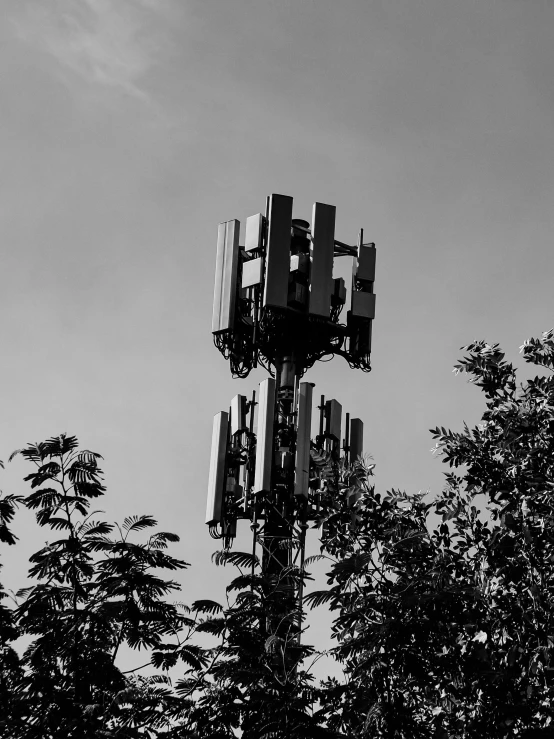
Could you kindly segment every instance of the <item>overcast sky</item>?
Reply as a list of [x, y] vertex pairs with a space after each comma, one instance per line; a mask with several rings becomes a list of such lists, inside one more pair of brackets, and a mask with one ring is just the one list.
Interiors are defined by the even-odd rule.
[[[185, 602], [202, 596], [219, 599], [232, 573], [209, 564], [214, 545], [203, 522], [212, 418], [238, 392], [250, 393], [264, 376], [260, 370], [245, 380], [232, 380], [227, 364], [214, 348], [210, 332], [217, 223], [263, 210], [266, 195], [274, 192], [294, 196], [294, 217], [309, 218], [314, 200], [337, 206], [337, 239], [354, 244], [359, 227], [378, 246], [372, 374], [351, 371], [341, 358], [313, 369], [306, 378], [366, 422], [366, 452], [374, 456], [378, 489], [441, 490], [443, 467], [431, 454], [429, 427], [477, 422], [482, 406], [478, 390], [450, 372], [462, 346], [477, 338], [501, 343], [512, 360], [519, 363], [518, 346], [553, 326], [554, 142], [554, 1], [540, 0], [3, 0], [0, 45], [1, 389], [0, 459], [22, 445], [64, 432], [77, 435], [83, 446], [103, 454], [108, 494], [102, 504], [111, 520], [133, 513], [151, 513], [183, 538], [173, 553], [194, 564], [182, 577]], [[43, 543], [24, 512], [15, 526], [23, 545], [12, 552], [1, 576], [8, 587], [18, 587], [27, 568], [24, 557]], [[24, 463], [9, 464], [0, 484], [5, 492], [23, 492]], [[311, 631], [321, 643], [324, 618]]]

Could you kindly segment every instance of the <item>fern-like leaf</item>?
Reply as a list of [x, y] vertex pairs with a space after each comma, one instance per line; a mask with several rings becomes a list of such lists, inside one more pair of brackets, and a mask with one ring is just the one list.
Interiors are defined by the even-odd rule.
[[214, 614], [223, 612], [222, 606], [218, 603], [212, 600], [206, 600], [199, 600], [195, 601], [192, 605], [192, 610], [196, 612], [201, 613]]
[[259, 561], [258, 557], [251, 554], [252, 553], [244, 552], [218, 551], [212, 555], [212, 561], [214, 561], [216, 565], [224, 565], [228, 563], [232, 564], [240, 568], [250, 568], [253, 566], [259, 566]]
[[127, 532], [136, 531], [152, 527], [157, 525], [157, 521], [150, 515], [141, 515], [143, 516], [133, 515], [135, 516], [126, 517], [123, 522], [122, 527]]
[[309, 566], [315, 562], [316, 562], [324, 560], [328, 560], [332, 559], [329, 556], [321, 554], [316, 554], [318, 555], [314, 555], [307, 557], [304, 561], [304, 565], [305, 567]]
[[305, 596], [305, 603], [312, 608], [317, 607], [327, 602], [333, 598], [333, 593], [330, 591], [315, 591], [310, 593]]

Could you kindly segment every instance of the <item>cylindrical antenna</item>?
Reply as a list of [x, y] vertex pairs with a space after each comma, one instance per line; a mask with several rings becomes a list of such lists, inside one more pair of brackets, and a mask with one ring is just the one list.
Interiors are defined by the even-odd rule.
[[252, 391], [252, 398], [250, 403], [250, 407], [249, 411], [250, 415], [249, 424], [249, 430], [251, 434], [253, 433], [254, 421], [254, 411], [256, 403], [256, 391]]
[[248, 428], [249, 432], [246, 442], [246, 452], [247, 462], [244, 466], [244, 507], [245, 513], [248, 509], [250, 491], [252, 484], [252, 467], [251, 462], [252, 444], [254, 424], [254, 414], [256, 402], [256, 392], [252, 391], [252, 397], [247, 410], [249, 414]]
[[320, 412], [319, 431], [319, 437], [323, 437], [324, 430], [325, 412], [325, 396], [321, 395], [320, 407], [319, 405], [318, 408]]
[[345, 437], [343, 441], [343, 448], [345, 455], [345, 460], [347, 463], [350, 462], [349, 455], [350, 431], [350, 414], [346, 412], [346, 422]]

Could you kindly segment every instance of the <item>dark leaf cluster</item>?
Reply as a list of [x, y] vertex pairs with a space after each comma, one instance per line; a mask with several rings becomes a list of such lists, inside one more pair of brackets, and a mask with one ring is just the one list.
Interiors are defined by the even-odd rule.
[[[2, 640], [0, 736], [12, 739], [54, 739], [84, 737], [225, 739], [241, 735], [244, 739], [297, 738], [438, 739], [526, 739], [554, 735], [554, 362], [554, 330], [522, 346], [523, 359], [542, 372], [522, 384], [498, 345], [477, 341], [467, 346], [455, 369], [483, 391], [485, 407], [480, 423], [454, 432], [442, 426], [432, 429], [436, 453], [446, 465], [445, 487], [434, 500], [393, 489], [383, 494], [375, 489], [372, 462], [337, 463], [329, 453], [311, 449], [310, 479], [321, 503], [315, 525], [320, 538], [321, 554], [269, 576], [255, 554], [225, 549], [213, 555], [216, 565], [236, 567], [222, 603], [203, 597], [189, 607], [169, 601], [179, 588], [174, 574], [188, 565], [167, 552], [178, 536], [158, 530], [154, 517], [129, 515], [121, 525], [109, 525], [91, 505], [105, 493], [98, 453], [80, 450], [76, 437], [61, 435], [15, 452], [35, 468], [26, 478], [31, 490], [25, 498], [0, 497], [0, 542], [9, 546], [17, 541], [10, 528], [19, 503], [34, 511], [38, 525], [49, 531], [49, 542], [30, 557], [32, 585], [19, 593], [17, 607], [9, 606], [9, 595], [0, 589], [0, 636]], [[314, 680], [313, 665], [321, 655], [304, 642], [305, 616], [293, 595], [311, 579], [307, 568], [317, 561], [327, 563], [326, 583], [306, 595], [304, 606], [327, 608], [333, 616], [331, 653], [342, 671], [341, 679]], [[121, 647], [144, 651], [151, 675], [121, 672], [117, 658]], [[22, 655], [14, 647], [14, 641], [23, 634], [29, 643]]]

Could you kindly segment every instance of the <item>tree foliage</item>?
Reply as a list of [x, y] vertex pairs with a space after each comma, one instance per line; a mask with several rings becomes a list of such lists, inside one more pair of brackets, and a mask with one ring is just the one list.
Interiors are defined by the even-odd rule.
[[172, 692], [148, 679], [131, 679], [118, 668], [115, 659], [122, 644], [134, 649], [148, 648], [154, 652], [163, 649], [166, 637], [180, 633], [187, 618], [165, 598], [180, 586], [157, 573], [183, 569], [187, 564], [165, 552], [168, 542], [179, 541], [176, 535], [157, 531], [141, 542], [134, 541], [135, 534], [153, 529], [157, 523], [151, 516], [132, 516], [116, 527], [96, 517], [101, 512], [91, 510], [91, 503], [105, 493], [98, 461], [101, 455], [79, 448], [76, 437], [62, 435], [14, 452], [33, 464], [35, 469], [25, 477], [32, 490], [22, 501], [35, 514], [38, 525], [51, 531], [52, 540], [31, 556], [30, 575], [36, 583], [18, 593], [20, 601], [14, 616], [19, 631], [33, 638], [21, 658], [22, 673], [13, 695], [14, 710], [7, 737], [31, 739], [56, 739], [64, 737], [142, 737], [141, 726], [153, 737], [157, 728], [169, 724], [164, 704], [173, 702]]
[[[312, 461], [324, 483], [318, 520], [321, 554], [312, 559], [328, 563], [327, 586], [314, 589], [305, 599], [306, 607], [331, 609], [333, 653], [342, 670], [342, 678], [316, 682], [312, 668], [320, 653], [297, 638], [306, 626], [284, 584], [308, 583], [310, 562], [282, 573], [281, 581], [268, 580], [250, 552], [216, 552], [215, 564], [237, 568], [222, 604], [204, 597], [188, 608], [168, 602], [178, 586], [169, 576], [187, 565], [167, 554], [167, 546], [178, 541], [177, 535], [157, 530], [154, 517], [129, 515], [120, 526], [106, 523], [92, 506], [104, 493], [98, 454], [79, 449], [76, 438], [63, 435], [16, 452], [35, 468], [26, 478], [32, 491], [24, 498], [0, 497], [0, 543], [13, 547], [12, 518], [19, 502], [35, 512], [37, 523], [49, 532], [50, 542], [31, 557], [33, 585], [20, 593], [17, 609], [8, 607], [6, 593], [0, 591], [0, 632], [4, 658], [0, 688], [2, 736], [18, 739], [77, 737], [156, 737], [202, 739], [297, 737], [396, 739], [509, 739], [553, 736], [554, 666], [554, 388], [554, 330], [522, 345], [523, 359], [542, 373], [521, 383], [499, 347], [480, 341], [470, 344], [454, 370], [482, 390], [486, 409], [475, 428], [432, 430], [436, 453], [447, 466], [444, 489], [431, 501], [426, 495], [376, 491], [372, 464], [362, 461], [337, 467], [323, 454], [314, 453]], [[145, 652], [152, 675], [123, 674], [116, 659], [122, 645]], [[22, 633], [31, 640], [21, 657], [12, 644]]]
[[[325, 603], [338, 614], [333, 625], [337, 656], [345, 668], [345, 684], [329, 683], [328, 724], [354, 737], [424, 737], [459, 738], [531, 736], [550, 731], [554, 698], [554, 534], [554, 453], [554, 379], [542, 376], [517, 384], [516, 371], [496, 345], [477, 342], [465, 347], [467, 354], [455, 368], [484, 391], [486, 407], [481, 424], [455, 433], [442, 428], [433, 429], [437, 452], [450, 467], [443, 492], [432, 503], [394, 491], [380, 496], [361, 467], [341, 479], [338, 509], [326, 520], [321, 549], [332, 561], [327, 590], [310, 595], [308, 600]], [[554, 366], [554, 335], [551, 331], [521, 347], [525, 361], [551, 370]], [[428, 526], [431, 512], [440, 517], [438, 525]], [[358, 498], [352, 512], [347, 503], [353, 494]], [[484, 511], [477, 509], [476, 495], [484, 501]]]
[[283, 619], [297, 620], [297, 614], [292, 612], [293, 606], [281, 587], [281, 580], [290, 584], [304, 579], [303, 572], [293, 567], [281, 574], [280, 581], [274, 582], [261, 573], [259, 560], [248, 552], [218, 552], [213, 557], [219, 565], [231, 564], [240, 572], [227, 586], [227, 601], [224, 607], [212, 601], [196, 601], [192, 607], [193, 611], [205, 615], [197, 630], [218, 638], [218, 644], [209, 651], [209, 662], [205, 668], [178, 682], [177, 689], [183, 695], [195, 695], [194, 707], [189, 713], [186, 725], [194, 736], [221, 739], [237, 736], [236, 730], [240, 728], [243, 739], [255, 739], [329, 737], [329, 733], [321, 724], [315, 707], [319, 694], [309, 670], [302, 663], [314, 656], [314, 648], [299, 643], [296, 630], [291, 628], [285, 634], [275, 627], [274, 615], [278, 612]]
[[[0, 584], [0, 736], [5, 736], [14, 716], [15, 703], [13, 697], [17, 685], [22, 675], [21, 665], [19, 656], [12, 643], [19, 637], [20, 633], [12, 609], [7, 606], [10, 596]], [[17, 507], [21, 500], [18, 496], [10, 495], [4, 495], [0, 493], [0, 543], [12, 546], [16, 544], [17, 538], [10, 529]], [[2, 461], [0, 467], [3, 467]]]

